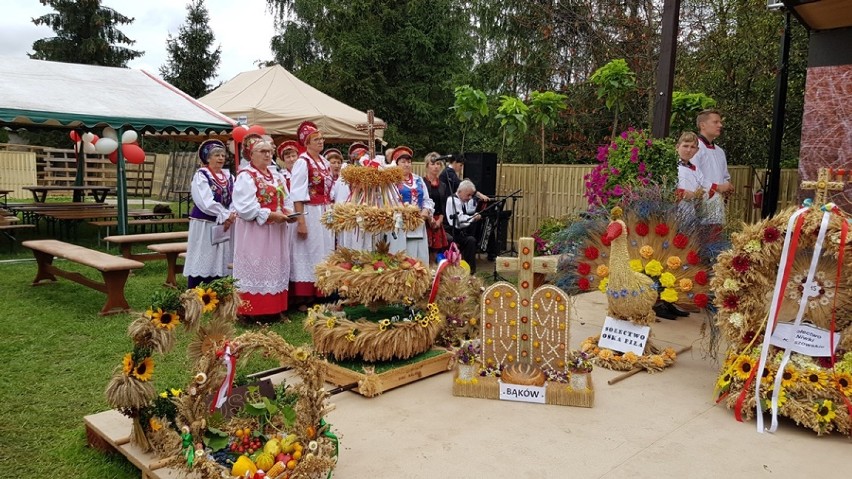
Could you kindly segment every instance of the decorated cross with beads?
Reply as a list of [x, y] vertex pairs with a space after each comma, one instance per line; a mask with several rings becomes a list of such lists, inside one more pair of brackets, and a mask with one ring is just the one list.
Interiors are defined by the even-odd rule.
[[803, 181], [801, 184], [801, 189], [806, 190], [815, 190], [814, 204], [818, 207], [824, 205], [827, 201], [828, 191], [839, 191], [844, 189], [845, 184], [842, 180], [845, 170], [838, 170], [838, 174], [841, 181], [831, 181], [831, 176], [834, 172], [828, 168], [819, 168], [817, 181]]
[[497, 272], [518, 272], [518, 287], [506, 282], [498, 282], [488, 287], [482, 297], [481, 316], [482, 360], [486, 367], [506, 366], [514, 362], [529, 363], [544, 369], [551, 369], [561, 372], [565, 372], [569, 354], [569, 299], [565, 292], [551, 285], [535, 287], [536, 277], [555, 272], [559, 259], [555, 256], [533, 257], [534, 239], [521, 237], [519, 258], [499, 257], [495, 260]]
[[375, 130], [386, 129], [386, 124], [382, 122], [375, 123], [374, 110], [367, 110], [367, 123], [355, 125], [358, 131], [367, 131], [368, 139], [369, 154], [371, 160], [375, 158]]

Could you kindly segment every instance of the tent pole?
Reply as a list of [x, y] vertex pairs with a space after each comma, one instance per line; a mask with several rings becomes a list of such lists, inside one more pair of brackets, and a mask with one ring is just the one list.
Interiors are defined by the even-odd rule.
[[123, 145], [120, 140], [123, 136], [124, 127], [122, 126], [118, 128], [117, 135], [119, 142], [117, 150], [117, 183], [116, 187], [117, 191], [117, 229], [119, 235], [124, 235], [128, 233], [127, 212], [127, 197], [125, 160], [123, 154]]
[[[84, 143], [82, 140], [83, 131], [79, 128], [75, 129], [80, 139], [78, 148], [75, 143], [76, 163], [76, 172], [74, 184], [76, 186], [82, 186], [83, 184], [85, 172], [85, 164], [86, 156], [84, 150]], [[83, 191], [75, 190], [73, 193], [73, 201], [78, 202], [84, 200], [85, 196]]]

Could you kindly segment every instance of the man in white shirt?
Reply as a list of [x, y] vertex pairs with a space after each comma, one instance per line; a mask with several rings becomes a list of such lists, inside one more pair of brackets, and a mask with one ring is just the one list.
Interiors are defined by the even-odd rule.
[[[718, 185], [718, 191], [727, 195], [733, 191], [733, 187], [730, 182], [730, 177], [725, 153], [723, 149], [714, 143], [722, 133], [723, 125], [721, 114], [718, 110], [710, 109], [699, 113], [696, 120], [699, 133], [699, 149], [692, 161], [705, 180], [710, 183]], [[720, 230], [724, 226], [725, 220], [724, 202], [716, 202], [718, 211], [708, 216], [716, 219], [719, 223], [712, 223]]]
[[463, 180], [459, 184], [455, 194], [448, 198], [445, 209], [445, 217], [450, 227], [447, 232], [453, 237], [449, 240], [456, 243], [461, 251], [462, 257], [471, 268], [471, 274], [476, 274], [476, 260], [477, 242], [470, 226], [482, 218], [476, 211], [476, 204], [473, 198], [476, 192], [476, 186], [469, 180]]

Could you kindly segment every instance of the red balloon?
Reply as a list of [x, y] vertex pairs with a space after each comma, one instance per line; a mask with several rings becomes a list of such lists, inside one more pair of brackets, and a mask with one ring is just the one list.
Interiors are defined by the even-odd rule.
[[75, 143], [76, 143], [82, 140], [80, 136], [76, 130], [71, 130], [69, 134], [71, 140]]
[[100, 139], [98, 135], [94, 134], [93, 133], [93, 138], [91, 142], [93, 145], [97, 143], [98, 140]]
[[118, 150], [117, 149], [112, 152], [108, 154], [108, 158], [113, 164], [117, 164], [117, 152]]
[[264, 135], [266, 133], [264, 128], [260, 125], [253, 125], [248, 129], [247, 133], [250, 134]]
[[145, 153], [142, 148], [135, 144], [123, 144], [122, 147], [123, 156], [128, 163], [136, 164], [140, 164], [144, 163], [145, 159]]
[[248, 131], [248, 130], [240, 125], [232, 130], [231, 135], [235, 142], [240, 143], [242, 142]]

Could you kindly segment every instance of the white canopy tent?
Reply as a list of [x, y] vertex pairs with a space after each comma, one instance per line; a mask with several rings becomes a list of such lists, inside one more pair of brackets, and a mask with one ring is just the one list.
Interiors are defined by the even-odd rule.
[[[279, 65], [255, 70], [241, 73], [215, 90], [199, 99], [199, 101], [234, 119], [245, 116], [249, 125], [262, 125], [269, 135], [295, 138], [298, 125], [307, 119], [317, 124], [328, 141], [339, 141], [366, 140], [366, 132], [356, 130], [356, 125], [366, 123], [368, 115], [325, 94], [302, 81]], [[377, 139], [382, 137], [382, 130], [376, 130]]]

